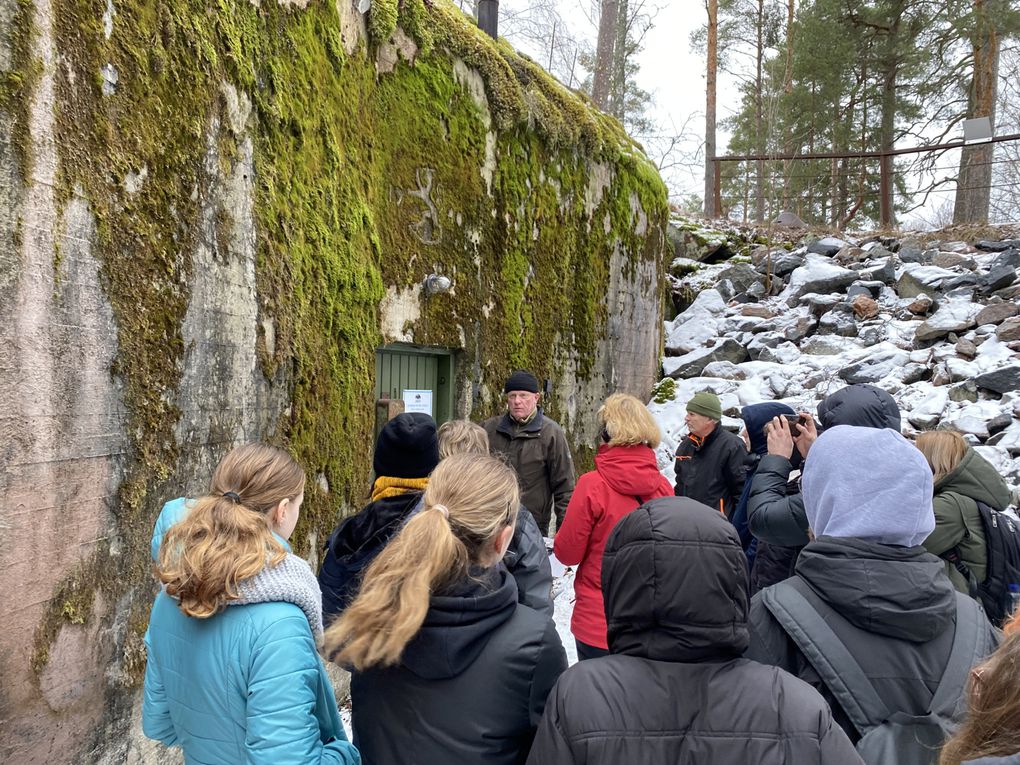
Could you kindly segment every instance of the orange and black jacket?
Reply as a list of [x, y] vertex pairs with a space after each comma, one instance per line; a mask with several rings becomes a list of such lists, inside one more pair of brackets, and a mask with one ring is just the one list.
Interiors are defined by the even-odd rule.
[[746, 476], [745, 465], [747, 450], [741, 438], [718, 425], [704, 440], [692, 435], [685, 437], [677, 449], [675, 467], [676, 476], [675, 495], [688, 497], [720, 511], [729, 519], [742, 493]]

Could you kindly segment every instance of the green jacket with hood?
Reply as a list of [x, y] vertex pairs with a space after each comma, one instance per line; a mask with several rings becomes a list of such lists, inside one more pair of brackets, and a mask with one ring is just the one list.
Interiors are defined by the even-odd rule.
[[[963, 563], [970, 568], [978, 582], [983, 582], [987, 572], [986, 539], [976, 501], [982, 501], [993, 509], [1002, 510], [1010, 504], [1010, 491], [1005, 481], [992, 465], [973, 449], [968, 449], [958, 466], [935, 484], [933, 504], [937, 527], [922, 545], [930, 552], [942, 556], [958, 544]], [[948, 560], [946, 566], [950, 579], [958, 591], [968, 594], [968, 584], [965, 578]]]

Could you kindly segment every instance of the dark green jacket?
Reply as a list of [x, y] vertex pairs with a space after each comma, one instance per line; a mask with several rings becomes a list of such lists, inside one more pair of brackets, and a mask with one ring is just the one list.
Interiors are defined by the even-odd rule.
[[[928, 551], [936, 555], [942, 555], [958, 545], [963, 562], [970, 568], [978, 582], [985, 581], [987, 565], [986, 540], [976, 502], [980, 501], [999, 511], [1010, 505], [1010, 492], [1007, 484], [991, 464], [972, 449], [968, 449], [957, 468], [935, 484], [934, 508], [936, 528], [923, 544]], [[954, 586], [959, 592], [968, 593], [967, 580], [950, 563], [946, 562], [947, 571]]]
[[548, 536], [550, 519], [554, 508], [558, 526], [562, 521], [574, 489], [575, 478], [571, 454], [563, 431], [557, 423], [546, 417], [539, 408], [534, 418], [526, 424], [518, 424], [507, 414], [489, 419], [482, 424], [489, 437], [490, 451], [494, 454], [504, 454], [517, 473], [521, 489], [521, 503], [531, 512], [543, 534]]

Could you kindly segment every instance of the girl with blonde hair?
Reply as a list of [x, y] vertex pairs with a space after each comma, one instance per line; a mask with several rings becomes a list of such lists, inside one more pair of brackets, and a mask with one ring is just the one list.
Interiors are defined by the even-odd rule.
[[516, 474], [501, 461], [487, 455], [457, 454], [445, 458], [430, 476], [422, 510], [414, 515], [369, 566], [356, 599], [326, 631], [325, 650], [335, 661], [353, 669], [351, 688], [354, 739], [367, 761], [379, 765], [414, 762], [420, 765], [496, 765], [524, 762], [549, 690], [567, 663], [552, 620], [517, 602], [517, 586], [500, 562], [512, 538], [520, 498]]
[[187, 762], [306, 764], [319, 763], [357, 764], [361, 759], [344, 734], [333, 691], [315, 646], [322, 633], [321, 600], [316, 580], [307, 563], [291, 553], [287, 540], [297, 524], [304, 493], [305, 473], [286, 452], [263, 444], [251, 444], [232, 450], [217, 466], [208, 495], [185, 506], [181, 518], [161, 518], [152, 546], [158, 558], [157, 572], [163, 587], [154, 604], [145, 641], [148, 652], [143, 704], [143, 730], [148, 737], [183, 749]]
[[922, 544], [928, 551], [946, 559], [947, 572], [956, 589], [965, 594], [985, 580], [987, 572], [986, 538], [977, 504], [979, 500], [993, 509], [1002, 510], [1011, 503], [1009, 487], [993, 466], [972, 448], [959, 433], [949, 430], [937, 430], [919, 434], [915, 444], [926, 459], [933, 473], [934, 483], [933, 507], [937, 527]]
[[[532, 514], [521, 504], [517, 513], [513, 537], [502, 561], [516, 581], [518, 589], [518, 601], [552, 618], [554, 614], [551, 565], [543, 536]], [[488, 434], [483, 427], [467, 420], [453, 420], [445, 423], [438, 429], [439, 459], [462, 453], [485, 455], [489, 454]]]
[[608, 655], [607, 628], [601, 585], [602, 555], [610, 533], [620, 519], [650, 499], [674, 495], [673, 488], [659, 472], [654, 451], [661, 438], [659, 427], [645, 406], [633, 396], [617, 393], [608, 397], [598, 412], [601, 444], [595, 458], [596, 469], [579, 477], [564, 520], [554, 539], [554, 554], [564, 565], [578, 565], [575, 587], [576, 600], [571, 620], [571, 630], [574, 636], [579, 660]]
[[942, 748], [938, 765], [959, 765], [966, 763], [985, 765], [1017, 765], [1020, 761], [1020, 634], [1014, 630], [993, 655], [985, 662], [972, 670], [968, 695], [968, 709], [962, 725]]

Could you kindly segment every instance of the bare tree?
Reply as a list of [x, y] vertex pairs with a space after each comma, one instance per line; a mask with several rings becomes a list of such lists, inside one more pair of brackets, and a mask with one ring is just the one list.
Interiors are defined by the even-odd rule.
[[706, 0], [706, 8], [708, 16], [707, 31], [706, 66], [705, 158], [704, 199], [706, 216], [713, 217], [722, 213], [715, 208], [716, 190], [714, 159], [716, 155], [716, 95], [718, 64], [718, 0]]
[[[973, 57], [973, 72], [969, 94], [968, 113], [969, 118], [988, 117], [994, 129], [999, 60], [999, 35], [990, 9], [984, 0], [974, 0], [975, 27], [972, 33]], [[960, 165], [953, 220], [954, 224], [977, 223], [987, 223], [991, 192], [992, 166], [995, 145], [987, 143], [967, 146], [961, 150]]]
[[596, 106], [604, 111], [608, 110], [614, 70], [614, 53], [619, 34], [620, 14], [620, 0], [602, 0], [595, 60], [592, 94], [592, 99]]

